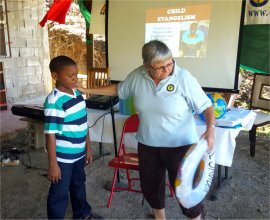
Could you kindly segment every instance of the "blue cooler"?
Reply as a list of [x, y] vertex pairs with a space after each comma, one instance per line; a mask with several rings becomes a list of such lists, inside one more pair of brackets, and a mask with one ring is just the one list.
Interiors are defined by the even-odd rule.
[[133, 101], [133, 96], [131, 96], [127, 99], [123, 100], [124, 99], [119, 99], [119, 108], [120, 114], [127, 115], [132, 115], [136, 113]]

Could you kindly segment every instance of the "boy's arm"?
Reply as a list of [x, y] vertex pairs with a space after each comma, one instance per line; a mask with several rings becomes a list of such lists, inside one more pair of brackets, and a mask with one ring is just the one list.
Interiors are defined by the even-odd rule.
[[61, 178], [61, 171], [58, 165], [58, 163], [56, 157], [56, 143], [55, 134], [45, 134], [47, 151], [48, 153], [48, 174], [47, 176], [49, 180], [53, 183], [57, 183]]
[[89, 129], [87, 129], [86, 145], [86, 156], [85, 161], [86, 165], [92, 164], [92, 152], [90, 140]]
[[115, 84], [111, 84], [113, 85], [109, 85], [96, 88], [88, 88], [78, 87], [77, 89], [83, 93], [86, 94], [101, 95], [112, 96], [116, 96], [117, 94], [117, 85]]

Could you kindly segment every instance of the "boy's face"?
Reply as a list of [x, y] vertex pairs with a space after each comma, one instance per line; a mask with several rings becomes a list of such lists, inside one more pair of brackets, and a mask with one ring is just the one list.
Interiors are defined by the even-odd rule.
[[64, 67], [62, 71], [57, 73], [53, 72], [52, 75], [53, 78], [56, 82], [56, 87], [61, 91], [66, 92], [70, 92], [71, 90], [72, 89], [76, 87], [78, 78], [77, 79], [78, 70], [77, 65], [70, 65], [65, 67]]

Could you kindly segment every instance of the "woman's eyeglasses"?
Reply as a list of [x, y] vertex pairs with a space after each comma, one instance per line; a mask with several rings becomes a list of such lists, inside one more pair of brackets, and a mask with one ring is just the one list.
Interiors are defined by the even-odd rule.
[[165, 66], [163, 66], [155, 68], [151, 65], [150, 66], [151, 68], [157, 72], [162, 72], [168, 69], [170, 70], [174, 65], [174, 60], [171, 60], [173, 61]]

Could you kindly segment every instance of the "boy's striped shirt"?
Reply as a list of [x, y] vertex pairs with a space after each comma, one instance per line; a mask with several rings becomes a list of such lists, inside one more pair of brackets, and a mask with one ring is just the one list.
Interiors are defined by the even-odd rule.
[[44, 106], [45, 121], [44, 130], [45, 134], [55, 134], [56, 140], [56, 145], [57, 161], [61, 162], [70, 163], [74, 162], [79, 159], [82, 158], [85, 154], [86, 138], [88, 130], [86, 105], [84, 99], [81, 94], [78, 90], [73, 90], [74, 95], [72, 95], [62, 92], [55, 88], [47, 97], [45, 101]]

